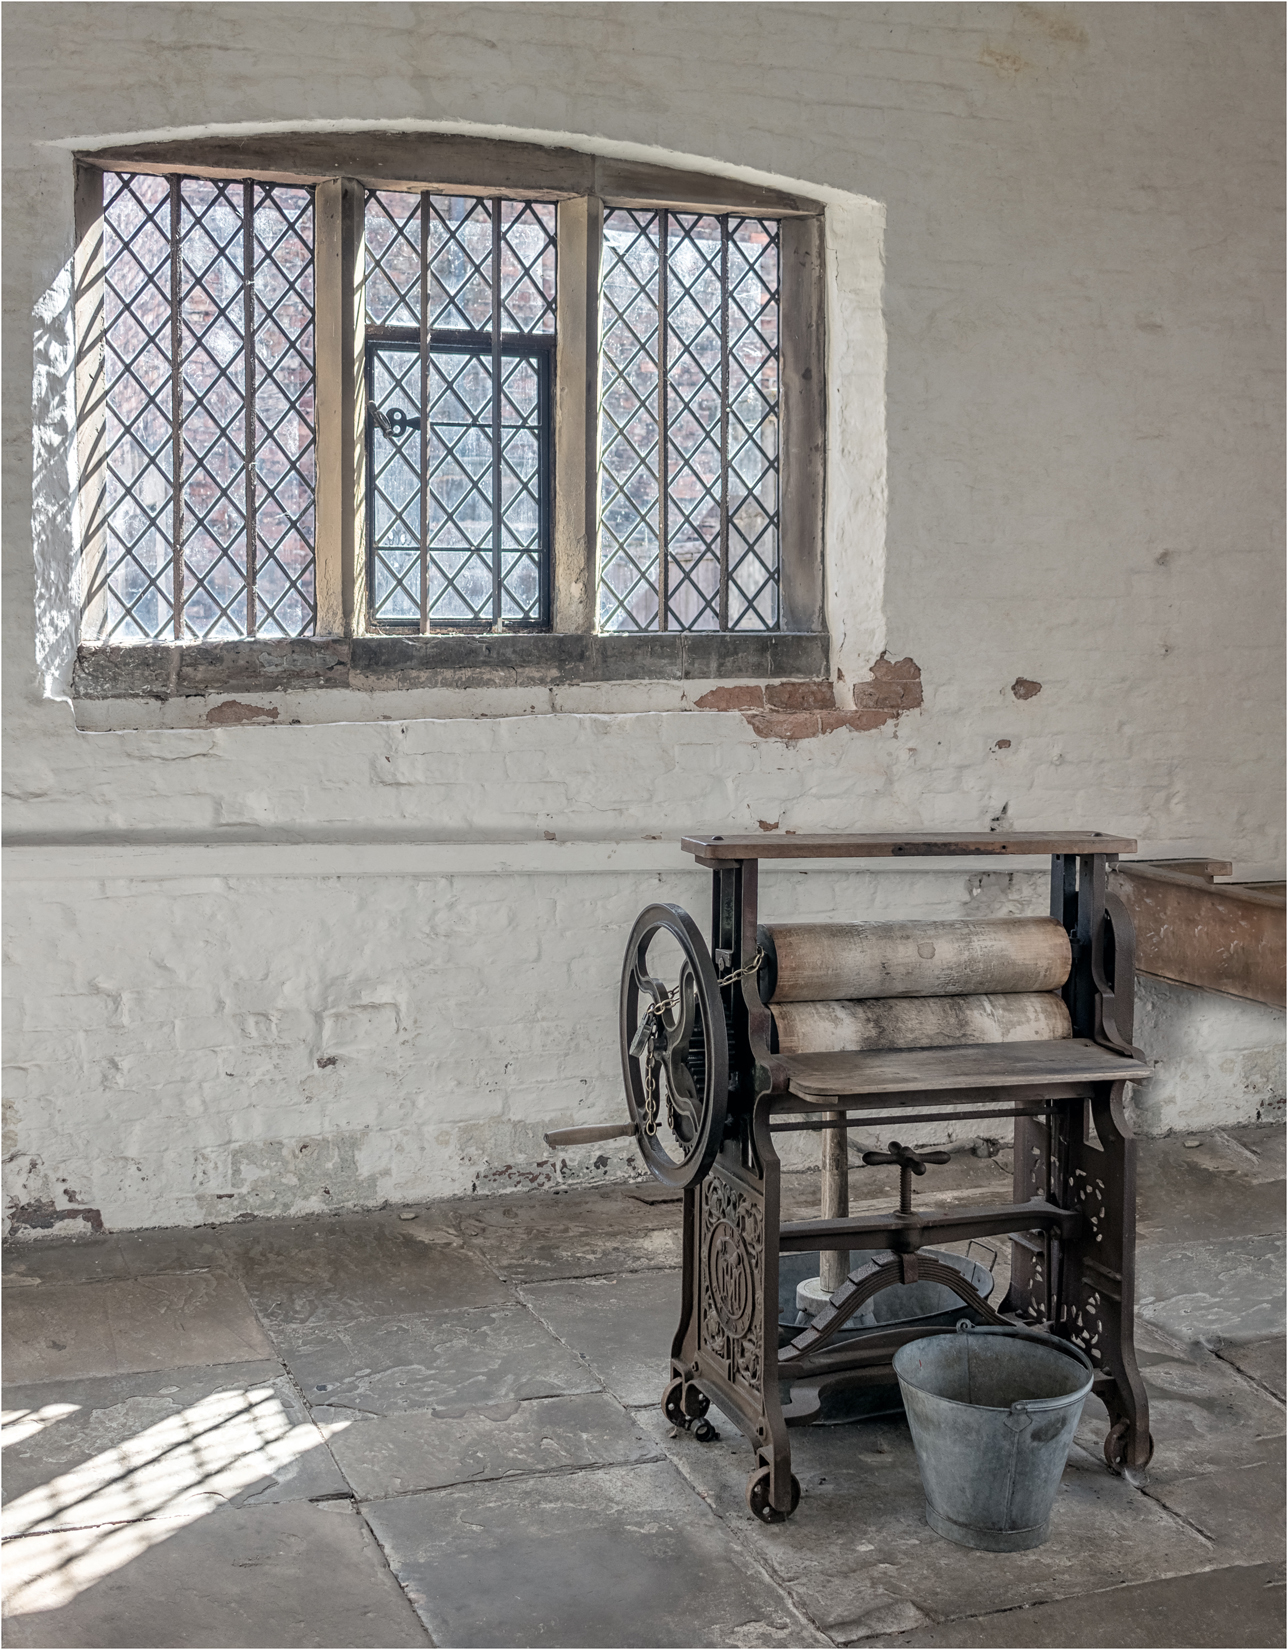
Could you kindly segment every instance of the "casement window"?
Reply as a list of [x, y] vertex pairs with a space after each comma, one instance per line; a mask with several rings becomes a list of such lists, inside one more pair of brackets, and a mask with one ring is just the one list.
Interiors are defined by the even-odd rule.
[[110, 642], [305, 636], [314, 632], [313, 508], [315, 475], [312, 191], [257, 182], [107, 173], [102, 178], [102, 442], [96, 510], [85, 526], [100, 550], [87, 570], [86, 599], [98, 638]]
[[371, 190], [365, 208], [365, 273], [369, 620], [376, 628], [392, 630], [548, 628], [550, 622], [552, 386], [556, 312], [556, 207], [551, 203]]
[[432, 671], [450, 636], [491, 638], [487, 658], [504, 663], [508, 632], [532, 638], [516, 667], [562, 680], [659, 675], [816, 673], [827, 652], [822, 623], [822, 394], [821, 217], [813, 203], [719, 180], [519, 145], [370, 135], [178, 144], [83, 157], [79, 164], [77, 291], [83, 649], [373, 638], [419, 639], [413, 659]]
[[778, 496], [779, 346], [779, 233], [775, 220], [610, 208], [604, 213], [601, 300], [601, 540], [599, 618], [603, 630], [776, 630], [779, 622], [780, 554]]

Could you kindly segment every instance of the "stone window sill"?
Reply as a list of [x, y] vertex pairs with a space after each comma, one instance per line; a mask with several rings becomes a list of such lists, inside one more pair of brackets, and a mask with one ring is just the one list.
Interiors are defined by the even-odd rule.
[[72, 689], [75, 699], [168, 699], [227, 692], [264, 693], [324, 689], [371, 691], [423, 688], [558, 687], [600, 682], [819, 679], [829, 675], [829, 638], [823, 633], [692, 633], [591, 635], [571, 633], [448, 634], [410, 637], [374, 635], [356, 637], [135, 646], [82, 646], [78, 651]]

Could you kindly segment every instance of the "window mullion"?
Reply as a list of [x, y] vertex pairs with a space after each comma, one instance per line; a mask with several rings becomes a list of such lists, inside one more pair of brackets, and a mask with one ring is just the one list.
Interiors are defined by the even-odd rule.
[[729, 629], [729, 401], [730, 379], [729, 344], [729, 218], [724, 216], [719, 219], [721, 230], [721, 309], [720, 324], [721, 328], [720, 486], [718, 627], [721, 633]]
[[254, 245], [254, 183], [247, 179], [243, 186], [243, 333], [245, 400], [245, 503], [246, 633], [248, 638], [255, 637], [257, 625], [256, 600], [257, 555], [256, 529], [257, 517], [256, 470], [256, 369], [254, 291], [255, 258]]
[[501, 459], [502, 449], [501, 338], [502, 325], [501, 302], [501, 201], [498, 197], [491, 202], [492, 229], [491, 300], [492, 328], [491, 346], [492, 390], [492, 629], [501, 628], [502, 592], [501, 540], [502, 534]]
[[173, 634], [176, 641], [183, 640], [184, 593], [182, 385], [181, 343], [182, 265], [181, 242], [181, 180], [175, 175], [169, 181], [170, 205], [170, 257], [171, 291], [170, 296], [171, 370], [172, 534], [172, 568]]
[[431, 208], [429, 192], [422, 192], [420, 199], [420, 345], [419, 517], [420, 537], [419, 627], [421, 635], [427, 633], [429, 626], [429, 494], [428, 481], [430, 342], [429, 283], [429, 252], [431, 225]]
[[668, 465], [668, 247], [669, 213], [664, 210], [659, 213], [658, 292], [658, 628], [662, 632], [668, 630], [668, 551], [669, 529], [668, 492], [669, 488]]

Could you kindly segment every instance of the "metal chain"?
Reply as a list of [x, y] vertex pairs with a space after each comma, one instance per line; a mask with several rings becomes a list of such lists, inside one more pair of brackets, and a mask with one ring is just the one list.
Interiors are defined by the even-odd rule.
[[[739, 982], [757, 973], [764, 960], [763, 950], [758, 949], [753, 960], [740, 969], [718, 977], [717, 983], [719, 990]], [[660, 1017], [667, 1010], [675, 1006], [679, 1001], [681, 986], [677, 985], [666, 997], [650, 1005], [645, 1012]]]
[[[679, 1002], [681, 988], [678, 984], [668, 996], [650, 1005], [645, 1011], [646, 1015], [654, 1015], [656, 1022], [650, 1033], [640, 1061], [643, 1068], [645, 1099], [642, 1123], [644, 1134], [651, 1136], [656, 1135], [660, 1096], [658, 1090], [654, 1045], [661, 1030], [661, 1015]], [[764, 961], [764, 950], [758, 949], [752, 961], [741, 968], [718, 978], [717, 984], [721, 990], [756, 974]], [[675, 1124], [672, 1100], [668, 1091], [668, 1122], [674, 1130]]]

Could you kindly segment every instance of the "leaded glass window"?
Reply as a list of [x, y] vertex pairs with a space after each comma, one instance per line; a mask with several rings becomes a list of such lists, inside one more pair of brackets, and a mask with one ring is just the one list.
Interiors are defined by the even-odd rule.
[[86, 597], [100, 641], [116, 643], [305, 636], [315, 630], [314, 551], [315, 411], [312, 189], [251, 182], [107, 173], [103, 179], [103, 391], [105, 403], [100, 519], [87, 525], [102, 551], [88, 573]]
[[779, 624], [779, 229], [775, 220], [610, 208], [604, 215], [601, 305], [600, 563], [599, 622], [603, 631], [704, 630], [775, 630]]
[[367, 328], [369, 609], [373, 625], [383, 630], [542, 628], [550, 623], [551, 417], [556, 308], [556, 208], [550, 203], [372, 190], [367, 194], [365, 283]]

